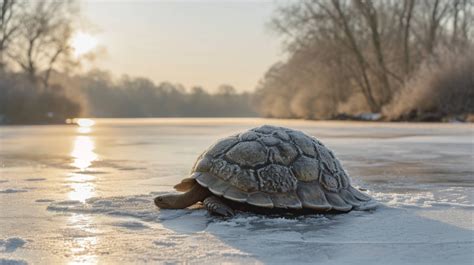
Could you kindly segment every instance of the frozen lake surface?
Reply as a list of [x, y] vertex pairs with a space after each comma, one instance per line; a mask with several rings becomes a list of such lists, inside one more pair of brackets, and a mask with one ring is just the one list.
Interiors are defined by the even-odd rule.
[[[265, 264], [343, 264], [474, 264], [474, 126], [467, 124], [429, 124], [325, 122], [249, 119], [122, 119], [114, 120], [98, 119], [93, 127], [61, 126], [3, 126], [0, 131], [0, 264], [108, 264], [175, 263], [218, 264], [225, 263]], [[271, 217], [242, 213], [231, 219], [213, 218], [200, 208], [181, 210], [158, 210], [151, 201], [157, 194], [172, 191], [172, 186], [188, 175], [196, 156], [218, 139], [262, 124], [275, 124], [299, 129], [317, 137], [336, 153], [351, 176], [355, 186], [363, 187], [383, 205], [374, 212], [355, 212], [337, 215], [316, 215], [293, 218]]]

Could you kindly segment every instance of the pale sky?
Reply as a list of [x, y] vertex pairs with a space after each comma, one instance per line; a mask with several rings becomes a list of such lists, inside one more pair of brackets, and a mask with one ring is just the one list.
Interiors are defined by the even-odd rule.
[[213, 91], [221, 84], [231, 84], [239, 91], [249, 91], [254, 89], [259, 80], [270, 66], [282, 57], [280, 42], [277, 36], [269, 30], [267, 25], [271, 17], [276, 3], [272, 1], [203, 1], [104, 1], [82, 1], [82, 14], [100, 30], [94, 33], [100, 44], [106, 47], [108, 53], [97, 61], [99, 67], [110, 71], [117, 76], [125, 74], [150, 78], [157, 83], [164, 81], [183, 84], [188, 88], [197, 85]]

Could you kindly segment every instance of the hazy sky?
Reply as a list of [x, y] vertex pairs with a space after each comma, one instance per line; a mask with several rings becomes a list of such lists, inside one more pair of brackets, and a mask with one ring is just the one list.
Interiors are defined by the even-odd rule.
[[106, 46], [107, 54], [98, 61], [99, 67], [109, 70], [117, 75], [126, 74], [151, 78], [154, 82], [169, 81], [182, 84], [188, 87], [198, 85], [214, 91], [218, 85], [226, 83], [234, 86], [240, 91], [253, 89], [267, 69], [281, 57], [280, 43], [277, 36], [269, 30], [267, 24], [271, 17], [275, 5], [273, 1], [124, 1], [102, 1], [87, 1], [82, 3], [82, 11], [84, 16], [99, 29], [97, 36], [101, 45]]

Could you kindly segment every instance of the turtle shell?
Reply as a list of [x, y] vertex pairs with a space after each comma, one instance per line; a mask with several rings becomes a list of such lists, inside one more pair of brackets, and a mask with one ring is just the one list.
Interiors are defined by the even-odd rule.
[[318, 140], [300, 131], [287, 128], [266, 125], [232, 136], [219, 140], [200, 156], [193, 168], [191, 178], [186, 179], [175, 187], [179, 190], [183, 191], [188, 189], [193, 178], [201, 185], [208, 188], [213, 194], [238, 202], [245, 203], [258, 207], [292, 209], [298, 209], [307, 208], [322, 212], [332, 210], [345, 212], [354, 209], [364, 210], [376, 207], [373, 199], [351, 186], [349, 177], [334, 154]]

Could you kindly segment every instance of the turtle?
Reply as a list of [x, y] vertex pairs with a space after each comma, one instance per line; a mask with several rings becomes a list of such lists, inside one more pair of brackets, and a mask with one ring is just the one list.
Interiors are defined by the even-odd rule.
[[154, 199], [155, 205], [163, 209], [184, 209], [200, 201], [211, 214], [229, 217], [234, 215], [236, 210], [260, 213], [312, 214], [348, 212], [352, 210], [370, 210], [376, 208], [377, 204], [375, 200], [352, 186], [348, 175], [332, 151], [316, 138], [298, 130], [268, 125], [264, 125], [229, 137], [221, 139], [211, 146], [200, 155], [194, 165], [189, 177], [185, 178], [173, 188], [182, 193], [175, 193], [160, 195]]

